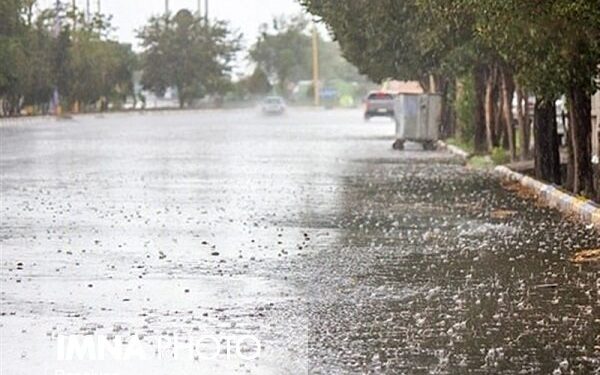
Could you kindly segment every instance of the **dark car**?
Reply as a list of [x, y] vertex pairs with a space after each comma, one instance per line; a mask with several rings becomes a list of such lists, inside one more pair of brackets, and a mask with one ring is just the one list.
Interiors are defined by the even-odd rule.
[[373, 117], [394, 117], [394, 97], [392, 94], [383, 92], [372, 92], [366, 97], [365, 102], [365, 110], [364, 117], [366, 121]]

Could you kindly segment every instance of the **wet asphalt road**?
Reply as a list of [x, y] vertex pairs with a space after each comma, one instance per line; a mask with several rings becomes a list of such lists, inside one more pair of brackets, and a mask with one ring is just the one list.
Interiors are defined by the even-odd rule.
[[[363, 123], [359, 112], [293, 110], [284, 117], [264, 118], [254, 111], [204, 112], [76, 118], [72, 121], [7, 124], [1, 125], [1, 286], [1, 374], [109, 373], [180, 374], [346, 374], [350, 373], [429, 374], [600, 374], [600, 266], [573, 265], [568, 260], [577, 250], [600, 247], [600, 235], [589, 228], [563, 220], [556, 212], [540, 207], [505, 189], [487, 173], [470, 170], [444, 152], [423, 152], [416, 145], [403, 152], [392, 151], [393, 124], [386, 120]], [[261, 342], [260, 358], [249, 361], [220, 354], [214, 359], [177, 360], [153, 358], [145, 361], [56, 361], [56, 347], [60, 335], [102, 335], [127, 342], [135, 337], [158, 355], [149, 337], [256, 336]], [[197, 350], [209, 352], [214, 348], [208, 345]]]

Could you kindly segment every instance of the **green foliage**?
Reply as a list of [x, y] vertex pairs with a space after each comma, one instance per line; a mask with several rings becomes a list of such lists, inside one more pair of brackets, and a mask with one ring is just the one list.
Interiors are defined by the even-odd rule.
[[[435, 23], [430, 13], [437, 8], [418, 0], [397, 1], [393, 0], [383, 0], [375, 2], [367, 0], [359, 0], [344, 2], [332, 0], [301, 0], [309, 11], [318, 16], [327, 24], [335, 38], [339, 43], [346, 58], [358, 67], [359, 71], [375, 81], [380, 82], [390, 78], [409, 80], [427, 81], [429, 74], [441, 73], [443, 68], [442, 59], [448, 53], [452, 44], [450, 38], [443, 38], [442, 32], [437, 30], [442, 26]], [[458, 31], [461, 22], [446, 22], [443, 27], [457, 37], [462, 36]]]
[[266, 73], [270, 80], [276, 82], [278, 88], [281, 93], [287, 93], [287, 85], [291, 82], [311, 77], [312, 65], [312, 43], [311, 38], [307, 33], [308, 22], [303, 16], [296, 16], [289, 19], [282, 17], [274, 18], [271, 25], [265, 24], [261, 26], [260, 35], [249, 51], [249, 57], [260, 69]]
[[510, 161], [510, 156], [504, 148], [498, 147], [494, 147], [491, 152], [490, 156], [495, 165], [501, 165], [506, 163]]
[[222, 94], [229, 89], [230, 81], [230, 74], [235, 53], [240, 49], [240, 43], [241, 35], [232, 31], [225, 21], [212, 21], [208, 24], [205, 19], [193, 14], [186, 10], [181, 10], [174, 16], [168, 15], [151, 18], [146, 26], [139, 31], [138, 36], [141, 40], [144, 51], [142, 58], [143, 75], [142, 80], [143, 86], [159, 95], [163, 95], [167, 88], [174, 86], [177, 90], [181, 107], [203, 97], [207, 94]]
[[[130, 46], [113, 41], [109, 38], [111, 27], [109, 18], [99, 14], [88, 20], [78, 8], [64, 8], [43, 10], [34, 17], [33, 10], [34, 0], [8, 0], [0, 4], [0, 98], [3, 103], [3, 114], [18, 114], [23, 106], [37, 106], [41, 112], [47, 110], [54, 90], [58, 90], [63, 108], [70, 108], [75, 102], [92, 105], [101, 99], [115, 103], [123, 101], [127, 95], [133, 95], [132, 75], [136, 65], [136, 57]], [[57, 30], [57, 17], [61, 20]]]
[[488, 170], [493, 168], [495, 165], [491, 158], [488, 156], [475, 156], [471, 158], [470, 158], [468, 162], [468, 164], [471, 168], [478, 169], [484, 169]]
[[598, 74], [598, 65], [600, 61], [600, 0], [560, 0], [546, 1], [542, 4], [530, 1], [508, 0], [499, 2], [494, 0], [473, 1], [473, 6], [480, 15], [475, 24], [476, 37], [497, 54], [502, 62], [511, 67], [521, 85], [528, 88], [540, 97], [555, 98], [565, 93], [567, 87], [575, 85], [584, 88], [588, 93], [592, 93], [594, 89], [592, 77]]
[[273, 88], [265, 72], [260, 68], [256, 67], [253, 73], [249, 76], [239, 81], [237, 84], [242, 95], [261, 96], [265, 95], [271, 92]]
[[475, 152], [474, 147], [472, 140], [464, 141], [460, 139], [452, 138], [451, 138], [444, 140], [447, 144], [455, 146], [465, 151], [470, 154], [472, 154]]
[[323, 19], [341, 45], [346, 57], [374, 80], [389, 78], [422, 80], [426, 75], [461, 76], [472, 71], [472, 67], [478, 64], [499, 64], [516, 73], [521, 85], [542, 96], [554, 97], [565, 92], [565, 87], [571, 85], [585, 86], [590, 93], [593, 89], [592, 77], [597, 73], [600, 60], [600, 0], [554, 0], [550, 1], [494, 0], [409, 0], [405, 1], [385, 0], [374, 2], [366, 0], [343, 2], [332, 0], [301, 0], [309, 11]]

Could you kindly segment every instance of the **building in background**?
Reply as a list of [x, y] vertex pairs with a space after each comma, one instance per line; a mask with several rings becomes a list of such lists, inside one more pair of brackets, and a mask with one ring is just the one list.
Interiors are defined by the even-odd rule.
[[403, 81], [392, 80], [388, 81], [385, 81], [382, 85], [381, 91], [397, 94], [423, 94], [424, 91], [420, 83], [416, 81]]

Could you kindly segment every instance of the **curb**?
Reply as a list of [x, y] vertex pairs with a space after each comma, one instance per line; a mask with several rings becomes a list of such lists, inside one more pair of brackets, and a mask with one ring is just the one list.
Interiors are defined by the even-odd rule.
[[[68, 115], [73, 119], [91, 117], [101, 118], [106, 116], [117, 115], [149, 115], [153, 114], [158, 115], [167, 115], [185, 113], [201, 113], [256, 109], [256, 105], [231, 107], [215, 108], [185, 108], [183, 109], [176, 107], [148, 108], [144, 110], [140, 109], [123, 110], [119, 110], [103, 112], [96, 112], [74, 113]], [[23, 115], [15, 117], [0, 117], [0, 126], [9, 126], [27, 124], [52, 121], [56, 120], [56, 116], [52, 115]], [[287, 107], [297, 111], [301, 111], [326, 110], [322, 107], [301, 106], [289, 106]], [[338, 108], [344, 110], [352, 110], [356, 108]]]
[[[99, 112], [69, 113], [67, 119], [96, 118], [101, 118], [113, 116], [119, 116], [156, 115], [164, 115], [184, 113], [193, 113], [222, 111], [224, 109], [214, 108], [199, 109], [195, 108], [191, 109], [167, 108], [162, 108], [158, 109], [132, 110]], [[29, 124], [43, 122], [59, 121], [63, 118], [58, 118], [54, 115], [34, 115], [30, 116], [25, 115], [17, 117], [0, 117], [0, 126], [17, 125]]]
[[45, 116], [32, 116], [12, 117], [0, 118], [0, 127], [11, 126], [29, 125], [47, 122], [56, 120], [54, 116], [49, 116], [43, 115]]
[[461, 158], [465, 159], [469, 159], [471, 155], [465, 151], [458, 147], [451, 145], [448, 144], [438, 139], [437, 143], [438, 147], [443, 150], [446, 150], [451, 153]]
[[577, 216], [586, 223], [590, 223], [598, 229], [600, 229], [600, 208], [590, 200], [581, 199], [566, 193], [555, 187], [544, 183], [528, 176], [515, 172], [504, 166], [499, 166], [494, 169], [494, 172], [497, 176], [509, 181], [518, 182], [523, 186], [534, 191], [537, 194], [538, 198], [547, 204], [552, 208], [556, 208], [563, 213]]

